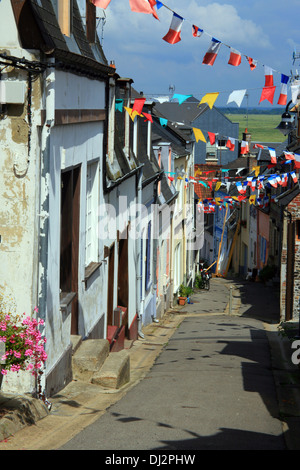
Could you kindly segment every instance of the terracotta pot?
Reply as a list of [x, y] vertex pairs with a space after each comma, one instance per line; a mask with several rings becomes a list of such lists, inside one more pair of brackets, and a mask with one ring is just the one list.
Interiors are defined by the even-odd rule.
[[185, 297], [179, 297], [178, 300], [179, 305], [185, 305], [187, 298]]

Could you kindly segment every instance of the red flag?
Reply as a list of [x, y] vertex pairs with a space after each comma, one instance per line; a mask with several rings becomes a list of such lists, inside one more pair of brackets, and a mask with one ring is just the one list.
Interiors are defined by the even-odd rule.
[[152, 124], [153, 122], [153, 120], [151, 114], [143, 112], [142, 115], [147, 119], [144, 121], [148, 121], [147, 120], [151, 122]]
[[231, 48], [230, 58], [229, 59], [228, 64], [234, 66], [239, 66], [241, 63], [241, 56], [240, 52], [236, 51], [235, 49]]
[[92, 3], [97, 7], [101, 8], [106, 9], [109, 4], [111, 0], [92, 0]]
[[153, 8], [151, 6], [147, 0], [129, 0], [130, 7], [132, 11], [137, 12], [144, 13], [148, 13], [153, 14], [154, 12]]
[[251, 57], [247, 57], [248, 63], [249, 61], [250, 69], [253, 70], [255, 69], [257, 65], [257, 61], [253, 60]]
[[152, 12], [153, 16], [158, 20], [159, 20], [159, 18], [154, 8], [154, 5], [156, 5], [156, 0], [149, 0], [150, 6], [151, 4]]
[[212, 38], [210, 46], [205, 55], [202, 63], [207, 65], [211, 65], [211, 67], [214, 63], [221, 46], [221, 42], [214, 38]]
[[133, 105], [132, 111], [137, 111], [139, 115], [140, 114], [141, 114], [143, 106], [146, 100], [146, 98], [136, 98]]
[[268, 100], [272, 105], [273, 103], [274, 95], [276, 87], [277, 86], [267, 86], [263, 88], [261, 96], [259, 103], [265, 100]]
[[213, 145], [215, 144], [215, 134], [210, 132], [208, 132], [209, 140], [210, 140], [210, 144]]
[[229, 137], [226, 144], [227, 148], [229, 148], [230, 151], [234, 151], [235, 145], [235, 140], [236, 139], [232, 138]]
[[168, 33], [162, 39], [171, 44], [174, 44], [180, 41], [181, 41], [181, 36], [180, 36], [182, 24], [184, 19], [175, 13], [173, 13], [173, 17], [171, 23]]

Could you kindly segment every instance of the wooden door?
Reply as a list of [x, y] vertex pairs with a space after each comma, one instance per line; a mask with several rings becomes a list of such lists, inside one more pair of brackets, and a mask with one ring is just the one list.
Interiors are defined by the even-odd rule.
[[109, 251], [108, 260], [108, 291], [107, 295], [108, 299], [107, 306], [107, 325], [112, 325], [113, 321], [113, 309], [114, 287], [114, 252], [115, 246], [114, 244], [110, 247]]
[[287, 226], [287, 256], [286, 279], [286, 321], [292, 320], [293, 316], [294, 286], [294, 248], [295, 240], [294, 231], [295, 231], [294, 227], [294, 223], [289, 222]]
[[80, 205], [80, 166], [73, 169], [62, 173], [61, 178], [61, 230], [60, 253], [60, 288], [62, 292], [66, 293], [75, 292], [75, 297], [72, 303], [71, 326], [71, 334], [78, 334], [78, 269], [79, 247], [79, 227]]

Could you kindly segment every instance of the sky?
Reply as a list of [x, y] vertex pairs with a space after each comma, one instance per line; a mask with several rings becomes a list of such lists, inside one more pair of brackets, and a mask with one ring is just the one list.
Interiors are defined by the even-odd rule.
[[[273, 106], [277, 106], [280, 90], [281, 74], [290, 75], [292, 70], [294, 76], [300, 68], [299, 58], [293, 65], [293, 51], [300, 53], [300, 35], [299, 24], [300, 0], [289, 0], [285, 2], [281, 0], [235, 0], [224, 2], [204, 0], [164, 0], [161, 8], [157, 10], [159, 21], [149, 14], [132, 12], [128, 0], [112, 0], [105, 11], [97, 7], [98, 25], [98, 33], [108, 61], [114, 60], [119, 76], [132, 78], [134, 87], [138, 92], [142, 91], [147, 96], [160, 96], [177, 94], [192, 95], [200, 99], [207, 93], [219, 93], [215, 106], [226, 106], [231, 91], [247, 89], [247, 96], [240, 106], [271, 107], [268, 101], [259, 102], [264, 83], [265, 65], [272, 69], [276, 89]], [[181, 41], [173, 46], [162, 39], [168, 31], [174, 12], [184, 18], [181, 31]], [[203, 65], [202, 61], [213, 37], [221, 41], [222, 45], [215, 62], [213, 66]], [[242, 63], [237, 68], [228, 64], [230, 49], [227, 45], [242, 53]], [[192, 36], [192, 23], [205, 31], [199, 39]], [[256, 68], [252, 72], [245, 56], [249, 56], [258, 61]], [[237, 108], [236, 102], [229, 105]], [[291, 93], [288, 86], [288, 100]]]

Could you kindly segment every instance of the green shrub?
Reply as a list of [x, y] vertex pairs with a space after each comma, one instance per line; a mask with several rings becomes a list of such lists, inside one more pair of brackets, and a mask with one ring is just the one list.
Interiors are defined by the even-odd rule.
[[183, 284], [181, 284], [178, 292], [180, 297], [188, 297], [193, 293], [193, 289], [190, 287]]

